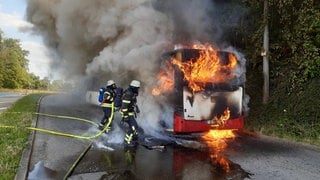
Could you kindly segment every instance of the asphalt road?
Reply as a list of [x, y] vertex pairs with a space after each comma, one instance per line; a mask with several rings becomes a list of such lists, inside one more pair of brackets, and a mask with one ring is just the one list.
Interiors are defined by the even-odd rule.
[[[42, 132], [36, 132], [30, 145], [32, 145], [31, 151], [27, 151], [22, 159], [21, 168], [17, 175], [18, 179], [25, 176], [29, 179], [63, 179], [73, 165], [91, 142], [93, 142], [92, 146], [70, 175], [69, 179], [169, 179], [282, 179], [286, 180], [299, 179], [316, 180], [320, 179], [320, 148], [318, 147], [291, 142], [280, 139], [263, 136], [256, 137], [240, 134], [234, 139], [225, 140], [227, 148], [218, 154], [203, 147], [204, 144], [194, 140], [182, 140], [178, 138], [170, 139], [174, 144], [167, 143], [164, 149], [149, 149], [141, 145], [132, 150], [125, 150], [122, 144], [124, 133], [116, 124], [113, 131], [92, 141], [53, 135]], [[61, 95], [50, 95], [42, 98], [39, 111], [44, 113], [85, 118], [98, 123], [102, 115], [101, 111], [98, 107], [81, 103], [79, 96]], [[68, 120], [51, 117], [39, 116], [36, 126], [40, 128], [86, 136], [98, 132], [96, 128], [89, 124], [73, 120]], [[219, 160], [223, 160], [229, 164], [228, 172]], [[116, 115], [115, 122], [119, 120], [120, 116]]]
[[299, 180], [315, 180], [320, 179], [320, 148], [314, 146], [287, 141], [282, 139], [259, 135], [259, 137], [253, 137], [247, 136], [241, 137], [230, 143], [228, 148], [229, 160], [230, 160], [240, 165], [244, 170], [253, 174], [252, 179], [264, 179], [268, 180], [272, 179]]
[[0, 91], [0, 113], [3, 112], [14, 103], [19, 99], [22, 97], [23, 97], [23, 95], [18, 93], [1, 93]]

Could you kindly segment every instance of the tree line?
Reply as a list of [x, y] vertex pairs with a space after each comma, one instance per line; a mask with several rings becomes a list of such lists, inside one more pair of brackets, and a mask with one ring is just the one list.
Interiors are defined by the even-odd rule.
[[6, 38], [0, 29], [0, 88], [7, 89], [28, 89], [51, 90], [58, 90], [64, 85], [63, 81], [59, 80], [50, 81], [48, 77], [42, 79], [34, 74], [29, 72], [28, 71], [29, 60], [27, 59], [28, 51], [22, 49], [21, 45], [19, 40], [11, 38]]
[[[246, 91], [250, 97], [249, 105], [250, 109], [249, 115], [246, 119], [247, 127], [251, 128], [263, 133], [275, 135], [282, 137], [290, 137], [298, 140], [305, 139], [309, 142], [313, 142], [319, 144], [320, 131], [319, 118], [320, 96], [318, 92], [320, 88], [320, 0], [265, 0], [228, 0], [227, 2], [245, 6], [246, 11], [239, 24], [232, 26], [229, 32], [225, 34], [225, 39], [229, 38], [229, 42], [242, 51], [248, 61], [247, 68], [247, 76]], [[268, 99], [267, 104], [262, 104], [263, 70], [263, 59], [260, 53], [264, 51], [263, 46], [264, 33], [266, 25], [268, 25], [269, 39], [269, 50], [267, 54], [269, 61], [270, 98]], [[268, 5], [267, 18], [265, 18], [264, 9], [265, 1]]]
[[264, 2], [257, 0], [230, 1], [237, 2], [245, 6], [249, 9], [240, 24], [233, 28], [233, 33], [238, 35], [234, 41], [237, 46], [243, 49], [252, 69], [259, 69], [262, 65], [262, 59], [261, 55], [262, 49], [263, 35], [265, 24], [268, 23], [270, 44], [269, 46], [270, 68], [270, 81], [274, 87], [283, 82], [284, 80], [291, 84], [288, 88], [290, 91], [298, 87], [305, 82], [312, 79], [320, 77], [320, 1], [312, 0], [307, 0], [303, 1], [297, 0], [268, 0], [268, 15], [267, 22], [263, 19], [264, 7]]

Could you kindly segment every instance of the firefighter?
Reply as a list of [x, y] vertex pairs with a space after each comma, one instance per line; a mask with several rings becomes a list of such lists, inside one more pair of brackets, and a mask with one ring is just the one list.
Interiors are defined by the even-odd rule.
[[105, 91], [103, 95], [103, 101], [102, 99], [101, 105], [104, 115], [99, 125], [99, 129], [102, 130], [106, 129], [104, 130], [108, 133], [111, 129], [112, 122], [114, 117], [114, 102], [116, 94], [115, 90], [117, 87], [114, 81], [112, 80], [108, 80], [107, 83]]
[[124, 141], [126, 147], [132, 147], [136, 146], [137, 142], [138, 134], [138, 127], [135, 117], [136, 119], [136, 113], [140, 113], [140, 111], [137, 105], [137, 98], [139, 91], [140, 85], [140, 81], [134, 80], [132, 80], [128, 88], [125, 90], [122, 101], [121, 114], [122, 112], [123, 121], [127, 123], [129, 127], [126, 133]]

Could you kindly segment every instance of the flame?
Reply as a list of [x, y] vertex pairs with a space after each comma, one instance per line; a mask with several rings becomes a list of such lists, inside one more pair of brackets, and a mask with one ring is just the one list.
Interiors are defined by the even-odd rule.
[[210, 130], [210, 131], [201, 137], [203, 139], [209, 141], [213, 140], [217, 140], [233, 138], [235, 137], [235, 133], [234, 135], [233, 130]]
[[221, 60], [218, 55], [218, 51], [214, 49], [210, 44], [203, 44], [205, 45], [199, 44], [201, 45], [193, 45], [192, 48], [197, 49], [201, 49], [199, 58], [192, 60], [182, 62], [179, 56], [172, 58], [172, 64], [176, 65], [184, 74], [184, 79], [188, 82], [188, 86], [192, 89], [193, 92], [204, 90], [205, 84], [209, 82], [213, 83], [217, 83], [224, 82], [234, 77], [232, 70], [237, 66], [237, 60], [235, 56], [231, 53], [228, 54], [229, 58], [228, 64], [221, 64]]
[[170, 62], [166, 61], [166, 65], [165, 63], [166, 68], [161, 70], [157, 76], [158, 82], [158, 86], [152, 89], [152, 95], [156, 96], [161, 94], [162, 93], [167, 92], [173, 89], [174, 85], [174, 77], [173, 79], [174, 74], [174, 70]]
[[223, 126], [225, 123], [230, 117], [230, 111], [228, 106], [227, 108], [220, 117], [219, 119], [216, 115], [213, 119], [216, 121], [214, 122], [217, 122], [219, 126]]
[[233, 130], [211, 130], [200, 138], [206, 143], [209, 148], [211, 163], [215, 165], [219, 165], [223, 170], [224, 168], [225, 172], [230, 172], [230, 166], [229, 161], [227, 158], [223, 157], [223, 153], [224, 151], [227, 147], [226, 139], [234, 138], [235, 137], [235, 133], [234, 135]]
[[228, 81], [234, 77], [233, 71], [237, 65], [237, 60], [234, 54], [230, 53], [228, 55], [228, 63], [224, 64], [220, 58], [219, 59], [218, 51], [213, 48], [212, 45], [207, 43], [203, 44], [196, 44], [189, 46], [185, 45], [181, 45], [181, 48], [194, 49], [200, 49], [200, 56], [196, 59], [190, 59], [186, 61], [182, 62], [182, 56], [178, 49], [175, 57], [172, 57], [170, 62], [166, 60], [165, 68], [161, 70], [157, 76], [158, 82], [158, 86], [152, 89], [152, 94], [156, 96], [169, 91], [173, 89], [174, 85], [174, 70], [173, 65], [177, 66], [184, 74], [184, 79], [187, 83], [192, 92], [196, 92], [204, 90], [207, 83], [219, 83]]

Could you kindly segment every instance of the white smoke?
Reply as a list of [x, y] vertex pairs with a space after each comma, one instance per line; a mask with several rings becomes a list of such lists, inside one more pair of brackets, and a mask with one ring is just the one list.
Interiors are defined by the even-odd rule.
[[[177, 43], [197, 40], [211, 42], [220, 34], [219, 28], [211, 28], [210, 24], [214, 22], [210, 16], [210, 12], [214, 10], [214, 5], [211, 0], [195, 1], [191, 0], [96, 0], [28, 0], [27, 19], [35, 26], [34, 30], [43, 36], [46, 44], [56, 53], [55, 61], [51, 64], [52, 68], [64, 75], [65, 79], [76, 80], [87, 80], [94, 77], [99, 79], [92, 79], [92, 87], [88, 87], [97, 90], [109, 79], [115, 80], [119, 86], [126, 88], [132, 79], [137, 79], [143, 83], [138, 101], [141, 111], [137, 121], [147, 132], [157, 131], [159, 118], [165, 117], [168, 112], [172, 114], [171, 107], [162, 108], [166, 101], [157, 101], [150, 93], [152, 88], [156, 83], [156, 76], [159, 69], [160, 55]], [[83, 86], [88, 84], [83, 81]]]

